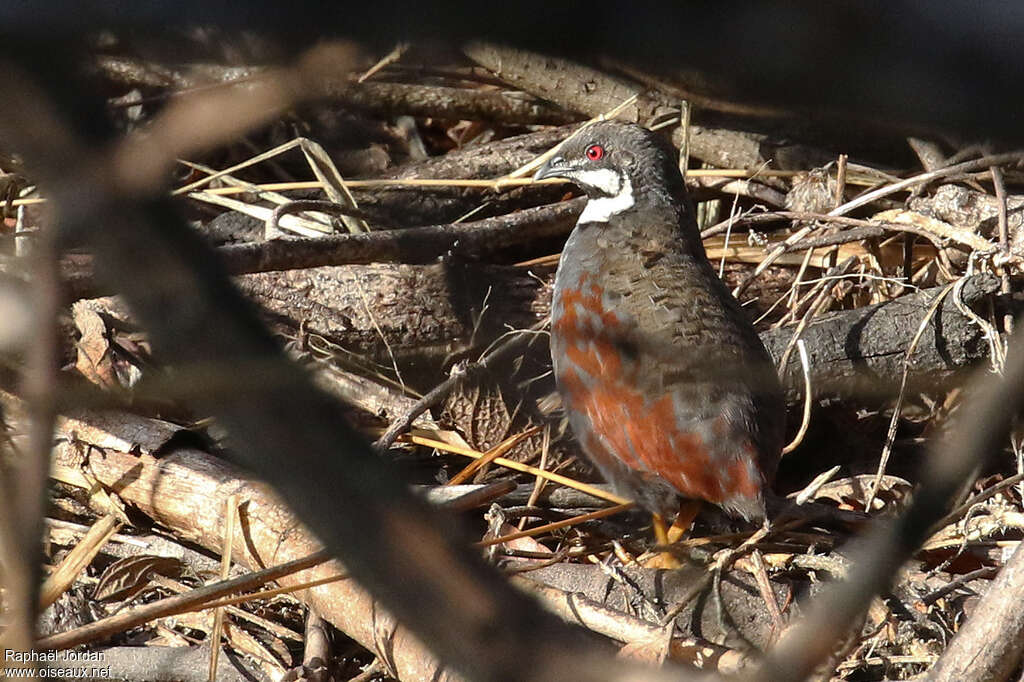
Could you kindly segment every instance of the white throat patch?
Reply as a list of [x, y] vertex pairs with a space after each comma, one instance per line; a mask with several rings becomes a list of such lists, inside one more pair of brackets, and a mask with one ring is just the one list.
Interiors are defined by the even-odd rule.
[[612, 196], [590, 199], [586, 205], [578, 220], [578, 224], [607, 222], [611, 216], [622, 212], [632, 207], [635, 202], [632, 185], [628, 177], [621, 180], [617, 174], [607, 169], [584, 171], [590, 174], [608, 174], [598, 179], [605, 183], [592, 182], [592, 177], [580, 178], [585, 182], [609, 192]]

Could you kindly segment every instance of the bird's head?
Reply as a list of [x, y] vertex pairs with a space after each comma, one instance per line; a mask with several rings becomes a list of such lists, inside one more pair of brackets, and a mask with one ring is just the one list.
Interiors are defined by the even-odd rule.
[[682, 178], [677, 165], [677, 156], [670, 144], [659, 136], [637, 125], [608, 121], [592, 124], [563, 144], [552, 157], [534, 174], [534, 180], [549, 178], [564, 178], [579, 186], [591, 199], [603, 202], [608, 215], [619, 212], [634, 205], [642, 196], [656, 200], [681, 201], [684, 194]]

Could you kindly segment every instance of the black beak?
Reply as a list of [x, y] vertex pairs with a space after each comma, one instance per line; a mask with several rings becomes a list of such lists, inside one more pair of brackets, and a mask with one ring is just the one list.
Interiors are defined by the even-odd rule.
[[556, 177], [568, 177], [564, 174], [571, 169], [564, 158], [560, 156], [556, 156], [551, 158], [541, 166], [533, 176], [533, 181]]

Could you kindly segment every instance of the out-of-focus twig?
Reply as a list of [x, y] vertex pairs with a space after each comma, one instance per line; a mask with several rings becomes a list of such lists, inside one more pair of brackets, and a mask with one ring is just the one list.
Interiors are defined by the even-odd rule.
[[[0, 645], [8, 651], [27, 651], [31, 649], [37, 611], [41, 571], [39, 545], [42, 535], [50, 451], [53, 444], [57, 375], [57, 313], [60, 302], [57, 240], [53, 224], [40, 233], [31, 258], [35, 274], [33, 288], [32, 342], [27, 345], [27, 361], [22, 383], [31, 416], [28, 449], [3, 464], [4, 504], [0, 511], [4, 516], [0, 524], [6, 611], [10, 622], [0, 637]], [[27, 101], [5, 109], [6, 116], [0, 116], [0, 138], [7, 148], [13, 148], [16, 139], [18, 147], [38, 154], [50, 162], [56, 162], [61, 155], [50, 146], [71, 141], [50, 106], [39, 95], [39, 90], [21, 70], [0, 61], [0, 71], [9, 72], [8, 85], [24, 93]]]
[[198, 152], [235, 138], [239, 133], [271, 120], [298, 99], [314, 95], [325, 73], [344, 73], [346, 66], [355, 62], [359, 50], [352, 43], [336, 43], [322, 45], [307, 52], [299, 62], [292, 67], [265, 71], [258, 77], [248, 79], [234, 88], [217, 88], [200, 91], [173, 100], [147, 128], [145, 132], [133, 136], [114, 148], [109, 167], [115, 185], [127, 193], [149, 194], [164, 186], [166, 177], [178, 159], [193, 156]]

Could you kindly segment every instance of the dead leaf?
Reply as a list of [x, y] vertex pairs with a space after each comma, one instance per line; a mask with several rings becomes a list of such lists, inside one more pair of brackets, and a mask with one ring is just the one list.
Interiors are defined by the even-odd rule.
[[80, 337], [76, 345], [77, 352], [76, 369], [89, 381], [105, 389], [121, 389], [113, 363], [108, 331], [104, 320], [88, 301], [80, 300], [73, 304], [72, 309], [75, 325], [79, 331]]
[[178, 558], [147, 555], [139, 555], [122, 559], [113, 563], [103, 572], [93, 592], [93, 599], [106, 602], [129, 599], [149, 585], [152, 574], [158, 574], [170, 577], [180, 576], [183, 566]]
[[[828, 499], [863, 510], [866, 502], [867, 496], [874, 482], [875, 474], [865, 474], [845, 478], [829, 482], [822, 486], [815, 495], [815, 499]], [[901, 477], [886, 475], [882, 477], [878, 495], [876, 497], [875, 507], [899, 508], [907, 502], [914, 486]]]

